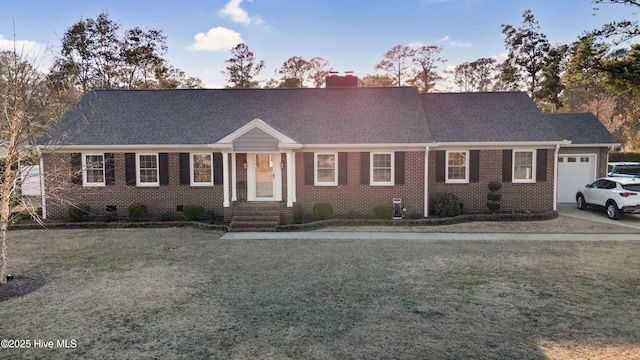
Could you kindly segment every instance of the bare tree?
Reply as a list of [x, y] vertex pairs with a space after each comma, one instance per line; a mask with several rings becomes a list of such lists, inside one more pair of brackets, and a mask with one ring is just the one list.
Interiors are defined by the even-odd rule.
[[37, 219], [37, 204], [33, 204], [21, 195], [20, 186], [24, 174], [21, 173], [22, 165], [32, 164], [38, 159], [33, 142], [36, 137], [42, 134], [46, 126], [62, 112], [63, 108], [59, 106], [48, 85], [47, 78], [28, 62], [24, 60], [15, 50], [0, 53], [0, 107], [2, 111], [0, 119], [0, 139], [4, 142], [6, 149], [6, 155], [0, 167], [0, 284], [5, 284], [7, 272], [7, 249], [8, 227], [17, 217], [27, 213]]
[[428, 92], [434, 89], [436, 82], [444, 78], [438, 73], [437, 65], [446, 62], [447, 60], [437, 55], [444, 49], [439, 46], [429, 45], [427, 46], [422, 46], [416, 49], [414, 54], [413, 61], [414, 64], [417, 68], [416, 75], [412, 82], [414, 84], [419, 88], [421, 92]]
[[403, 79], [408, 78], [410, 76], [413, 63], [413, 58], [416, 53], [416, 49], [410, 47], [405, 45], [396, 45], [384, 54], [384, 59], [378, 63], [375, 67], [376, 70], [381, 70], [383, 71], [395, 80], [395, 86], [402, 86], [404, 82]]

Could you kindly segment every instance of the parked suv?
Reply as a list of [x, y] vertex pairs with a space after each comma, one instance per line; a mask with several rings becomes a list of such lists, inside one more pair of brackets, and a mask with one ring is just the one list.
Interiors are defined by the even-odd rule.
[[640, 162], [609, 162], [608, 165], [608, 177], [640, 177]]
[[590, 206], [604, 207], [609, 218], [614, 220], [619, 218], [622, 213], [636, 214], [640, 212], [640, 179], [632, 177], [608, 177], [598, 179], [594, 182], [578, 189], [576, 196], [577, 207], [582, 210]]

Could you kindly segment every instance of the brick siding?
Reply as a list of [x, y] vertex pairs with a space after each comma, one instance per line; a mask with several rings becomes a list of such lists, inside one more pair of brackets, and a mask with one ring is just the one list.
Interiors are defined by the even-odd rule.
[[[180, 184], [179, 153], [169, 153], [169, 185], [153, 187], [125, 186], [125, 153], [116, 153], [114, 158], [115, 172], [115, 184], [104, 187], [85, 187], [71, 183], [71, 154], [46, 154], [44, 161], [48, 218], [66, 218], [69, 204], [84, 203], [90, 205], [94, 214], [100, 217], [106, 215], [108, 206], [116, 205], [119, 218], [127, 218], [129, 203], [140, 201], [148, 205], [151, 218], [165, 217], [182, 218], [182, 213], [177, 211], [177, 205], [198, 204], [229, 220], [234, 207], [223, 209], [223, 184], [216, 184], [212, 187], [194, 187]], [[302, 207], [306, 213], [312, 212], [314, 204], [323, 202], [332, 203], [335, 215], [340, 217], [354, 211], [363, 216], [371, 216], [373, 207], [379, 204], [392, 204], [392, 198], [401, 198], [408, 214], [422, 216], [424, 211], [424, 151], [405, 152], [405, 184], [390, 186], [373, 186], [361, 183], [360, 152], [347, 153], [347, 184], [335, 186], [314, 186], [305, 184], [304, 153], [296, 153], [296, 205]], [[479, 155], [479, 183], [449, 184], [436, 181], [436, 164], [434, 151], [429, 152], [429, 196], [431, 201], [435, 194], [445, 192], [455, 193], [460, 199], [466, 212], [486, 212], [487, 184], [493, 180], [502, 181], [502, 150], [480, 150]], [[504, 182], [501, 191], [501, 211], [540, 211], [553, 209], [554, 151], [550, 149], [547, 153], [547, 180], [534, 183], [520, 183]], [[247, 171], [244, 167], [248, 155], [239, 152], [236, 156], [237, 196], [238, 201], [247, 201]], [[282, 201], [287, 202], [286, 156], [282, 152]], [[602, 174], [606, 170], [606, 162], [602, 161], [599, 169]], [[231, 171], [229, 171], [229, 188], [231, 192]], [[600, 154], [606, 158], [606, 148]], [[290, 219], [290, 211], [285, 218]]]

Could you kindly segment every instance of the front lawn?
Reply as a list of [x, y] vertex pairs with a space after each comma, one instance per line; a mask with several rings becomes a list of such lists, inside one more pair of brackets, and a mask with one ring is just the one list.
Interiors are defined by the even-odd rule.
[[[448, 359], [469, 358], [536, 359], [593, 358], [640, 358], [640, 334], [640, 242], [462, 241], [410, 241], [389, 239], [384, 241], [312, 241], [290, 240], [260, 241], [220, 240], [220, 233], [189, 228], [149, 229], [22, 230], [9, 233], [9, 270], [17, 276], [28, 276], [42, 280], [45, 286], [24, 296], [0, 302], [0, 338], [31, 340], [31, 348], [15, 349], [0, 348], [0, 358], [45, 358], [160, 359], [237, 358], [280, 359], [421, 358]], [[35, 340], [54, 341], [54, 349], [33, 346]], [[61, 349], [56, 340], [74, 340], [76, 345]]]

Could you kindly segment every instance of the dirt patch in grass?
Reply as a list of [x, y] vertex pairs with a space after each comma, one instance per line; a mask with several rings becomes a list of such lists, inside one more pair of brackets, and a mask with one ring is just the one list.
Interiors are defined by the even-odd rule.
[[30, 293], [37, 290], [42, 287], [44, 283], [43, 279], [31, 276], [15, 276], [11, 275], [11, 280], [5, 284], [0, 285], [0, 302], [8, 300], [12, 298], [19, 297]]
[[640, 269], [637, 264], [640, 242], [571, 242], [529, 241], [290, 240], [255, 241], [221, 240], [219, 233], [187, 228], [108, 230], [11, 231], [9, 262], [12, 273], [25, 276], [38, 273], [46, 283], [40, 290], [2, 302], [0, 309], [0, 334], [7, 339], [76, 340], [76, 348], [2, 349], [1, 358], [151, 358], [298, 359], [424, 358], [443, 359], [480, 358], [513, 359], [554, 359], [613, 356], [618, 359], [640, 358]]

